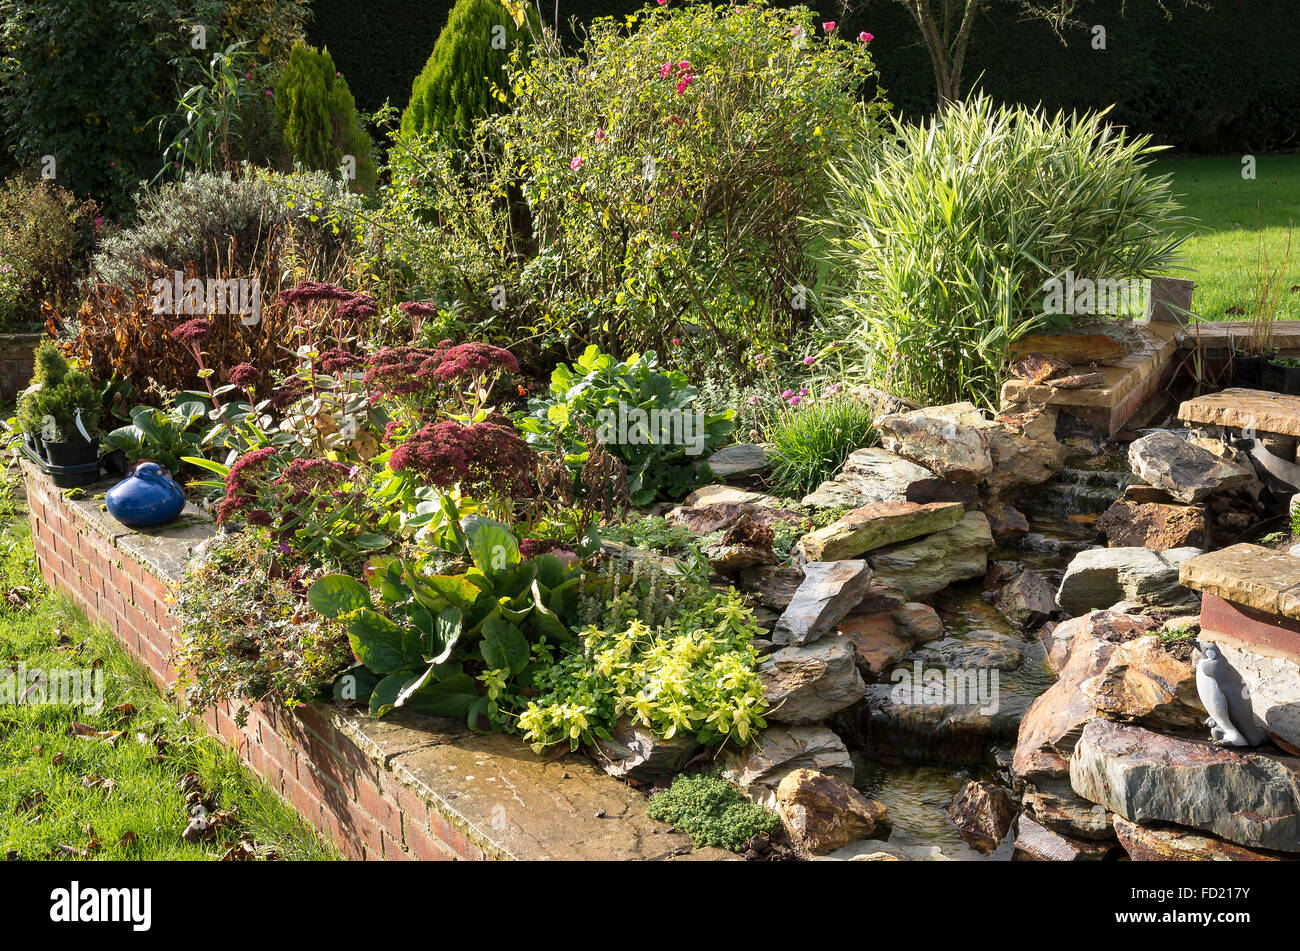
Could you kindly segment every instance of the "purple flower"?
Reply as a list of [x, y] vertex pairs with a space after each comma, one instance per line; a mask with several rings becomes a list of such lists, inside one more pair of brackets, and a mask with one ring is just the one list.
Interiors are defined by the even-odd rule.
[[793, 389], [787, 389], [782, 392], [781, 396], [786, 399], [790, 398], [794, 393]]
[[815, 363], [815, 357], [810, 355], [803, 358], [802, 363], [809, 366]]

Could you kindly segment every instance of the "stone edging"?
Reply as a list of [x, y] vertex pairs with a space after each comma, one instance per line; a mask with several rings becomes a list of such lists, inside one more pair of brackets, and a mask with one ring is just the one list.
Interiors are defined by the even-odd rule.
[[[689, 838], [647, 818], [645, 798], [578, 755], [549, 760], [533, 755], [516, 737], [475, 734], [459, 721], [399, 714], [379, 720], [318, 702], [289, 708], [260, 702], [242, 727], [235, 724], [230, 703], [205, 712], [204, 724], [351, 859], [655, 860], [679, 857], [735, 858], [713, 848], [692, 852]], [[45, 582], [69, 595], [93, 618], [107, 625], [123, 646], [165, 690], [177, 679], [171, 659], [180, 625], [168, 608], [194, 546], [214, 534], [211, 522], [199, 509], [188, 505], [181, 525], [158, 531], [130, 531], [102, 511], [103, 483], [70, 499], [32, 464], [23, 462], [33, 542]]]

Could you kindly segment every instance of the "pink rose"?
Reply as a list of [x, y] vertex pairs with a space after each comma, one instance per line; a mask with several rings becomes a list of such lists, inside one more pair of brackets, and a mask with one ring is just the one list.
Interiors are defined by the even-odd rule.
[[571, 170], [578, 170], [583, 164], [583, 160], [581, 156], [575, 156], [571, 161], [569, 166]]
[[858, 34], [858, 41], [861, 43], [868, 43], [875, 37], [871, 33], [863, 31]]
[[672, 70], [672, 62], [667, 62], [662, 64], [660, 74], [662, 78], [666, 78]]
[[834, 31], [837, 26], [837, 21], [827, 21], [822, 24], [823, 30], [828, 33]]

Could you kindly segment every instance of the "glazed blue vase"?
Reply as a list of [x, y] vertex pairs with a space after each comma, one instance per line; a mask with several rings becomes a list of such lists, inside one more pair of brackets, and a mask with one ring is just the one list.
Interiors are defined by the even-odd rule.
[[137, 466], [132, 475], [115, 485], [107, 492], [106, 503], [109, 513], [117, 520], [128, 527], [137, 528], [153, 527], [167, 523], [178, 517], [185, 505], [185, 496], [180, 486], [156, 463], [144, 462]]

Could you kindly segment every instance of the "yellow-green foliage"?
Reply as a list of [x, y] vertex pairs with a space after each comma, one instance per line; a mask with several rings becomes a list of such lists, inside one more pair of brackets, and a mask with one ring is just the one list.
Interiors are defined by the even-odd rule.
[[403, 136], [436, 132], [452, 144], [463, 144], [469, 139], [474, 121], [500, 108], [500, 101], [493, 93], [493, 85], [504, 88], [506, 84], [505, 66], [515, 47], [532, 43], [528, 25], [518, 26], [500, 0], [457, 0], [424, 68], [414, 81], [410, 100], [400, 122]]
[[336, 69], [328, 50], [321, 50], [299, 43], [292, 50], [276, 91], [277, 113], [281, 125], [284, 143], [296, 162], [309, 169], [337, 171], [349, 155], [355, 160], [355, 177], [351, 185], [355, 191], [367, 192], [373, 189], [376, 175], [369, 137], [359, 123], [355, 102], [346, 81]]

